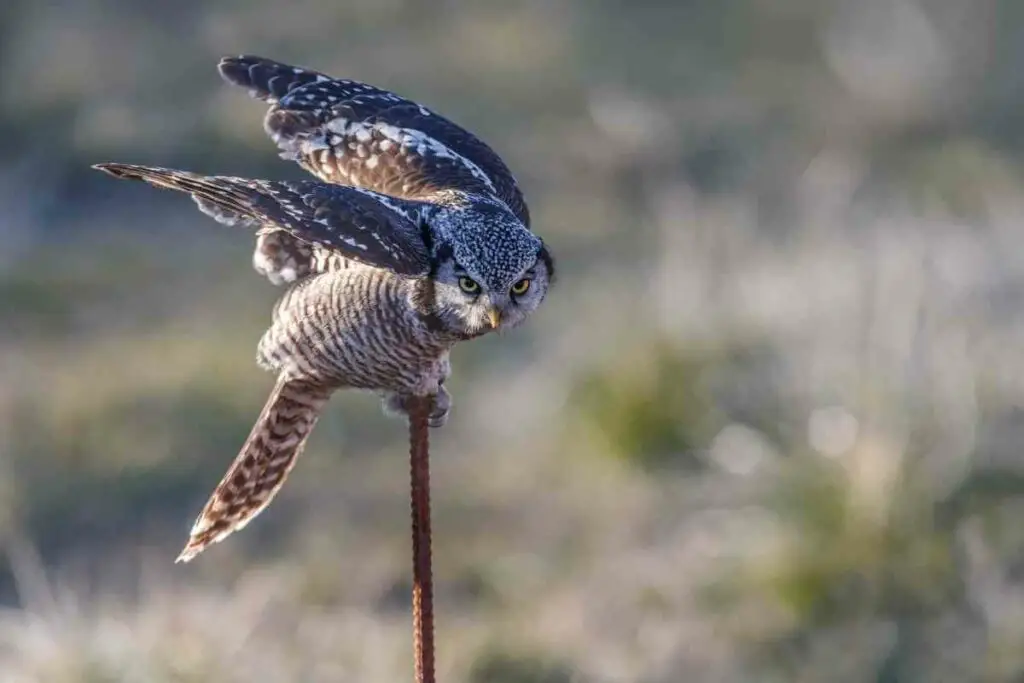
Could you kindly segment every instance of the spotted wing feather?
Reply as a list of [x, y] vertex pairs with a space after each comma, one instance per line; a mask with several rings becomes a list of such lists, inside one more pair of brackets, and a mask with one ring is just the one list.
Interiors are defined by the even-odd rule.
[[94, 167], [116, 177], [140, 180], [156, 186], [190, 193], [203, 211], [223, 223], [250, 227], [259, 226], [262, 231], [282, 230], [302, 241], [335, 250], [347, 258], [390, 270], [400, 275], [419, 276], [429, 272], [428, 255], [417, 222], [417, 208], [412, 204], [359, 189], [326, 184], [314, 181], [270, 181], [221, 176], [206, 176], [178, 170], [123, 164], [100, 164]]
[[256, 57], [241, 57], [222, 60], [219, 65], [220, 72], [226, 80], [249, 90], [251, 96], [270, 103], [275, 103], [292, 91], [312, 83], [331, 80], [328, 76], [312, 70], [290, 66]]
[[515, 179], [501, 158], [485, 143], [455, 123], [406, 98], [358, 81], [330, 78], [315, 71], [289, 66], [255, 56], [225, 57], [218, 67], [225, 80], [246, 88], [257, 97], [272, 104], [264, 120], [265, 130], [282, 151], [282, 157], [295, 160], [304, 168], [325, 182], [360, 187], [402, 198], [429, 200], [448, 190], [497, 196], [529, 227], [529, 211]]

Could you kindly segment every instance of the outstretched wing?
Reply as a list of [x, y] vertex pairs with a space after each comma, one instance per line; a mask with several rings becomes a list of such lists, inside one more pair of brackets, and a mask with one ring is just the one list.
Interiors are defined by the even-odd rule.
[[486, 144], [456, 124], [414, 102], [387, 91], [356, 81], [331, 78], [323, 74], [254, 56], [223, 58], [218, 66], [222, 76], [231, 83], [247, 88], [253, 96], [272, 105], [264, 120], [265, 130], [282, 151], [281, 157], [294, 160], [322, 181], [359, 187], [402, 198], [427, 200], [446, 189], [499, 197], [529, 228], [529, 211], [515, 179], [501, 158]]
[[361, 189], [326, 184], [314, 181], [270, 181], [221, 176], [206, 176], [179, 170], [124, 164], [108, 163], [93, 166], [115, 177], [141, 180], [155, 186], [190, 193], [202, 211], [223, 223], [273, 231], [282, 230], [301, 241], [331, 249], [350, 259], [390, 270], [400, 275], [419, 276], [429, 272], [428, 254], [418, 225], [418, 209], [414, 204]]

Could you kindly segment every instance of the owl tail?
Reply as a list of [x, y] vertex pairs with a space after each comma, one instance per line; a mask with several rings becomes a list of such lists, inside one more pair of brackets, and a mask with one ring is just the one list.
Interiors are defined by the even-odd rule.
[[309, 381], [280, 378], [244, 445], [198, 517], [191, 531], [189, 541], [175, 562], [187, 562], [211, 544], [218, 542], [246, 525], [268, 505], [281, 487], [294, 465], [330, 394], [330, 390]]

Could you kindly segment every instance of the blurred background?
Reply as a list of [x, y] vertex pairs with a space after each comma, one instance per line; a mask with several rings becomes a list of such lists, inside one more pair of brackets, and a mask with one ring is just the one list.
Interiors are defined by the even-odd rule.
[[221, 54], [254, 53], [396, 90], [475, 130], [504, 156], [526, 190], [535, 225], [560, 259], [561, 284], [528, 327], [456, 349], [452, 420], [434, 436], [435, 559], [440, 680], [472, 683], [1024, 681], [1024, 196], [1024, 5], [1018, 0], [581, 0], [421, 3], [410, 0], [181, 0], [166, 4], [113, 0], [6, 0], [0, 11], [0, 682], [407, 681], [411, 674], [406, 434], [371, 395], [337, 395], [280, 497], [250, 526], [185, 566], [172, 564], [199, 509], [244, 440], [274, 380], [255, 365], [255, 348], [279, 291], [252, 271], [252, 236], [210, 221], [184, 196], [114, 181], [87, 168], [99, 161], [135, 162], [254, 177], [301, 178], [300, 168], [280, 160], [260, 127], [265, 106], [221, 82], [214, 67]]

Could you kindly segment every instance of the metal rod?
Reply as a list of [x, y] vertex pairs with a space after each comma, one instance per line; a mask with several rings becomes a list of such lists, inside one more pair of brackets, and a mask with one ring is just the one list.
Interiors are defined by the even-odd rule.
[[414, 670], [416, 683], [435, 683], [434, 648], [433, 598], [431, 555], [429, 442], [428, 416], [432, 405], [432, 399], [428, 397], [417, 397], [412, 400], [409, 414], [413, 575], [412, 601]]

